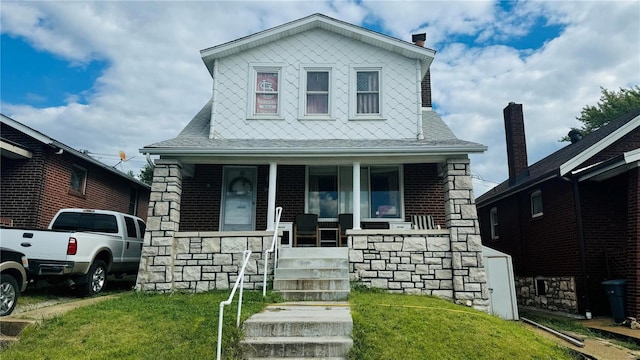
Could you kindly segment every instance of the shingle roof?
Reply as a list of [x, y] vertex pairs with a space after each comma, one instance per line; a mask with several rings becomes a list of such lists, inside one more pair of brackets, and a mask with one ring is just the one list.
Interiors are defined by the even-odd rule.
[[559, 175], [560, 166], [595, 145], [626, 124], [640, 116], [640, 107], [630, 112], [615, 119], [605, 126], [592, 133], [575, 143], [570, 144], [563, 148], [551, 154], [528, 167], [529, 172], [529, 176], [521, 179], [514, 184], [510, 186], [508, 179], [477, 198], [477, 203], [487, 202], [502, 195], [515, 188], [525, 188], [529, 185], [537, 182], [541, 179], [553, 175]]
[[409, 152], [413, 151], [430, 153], [471, 152], [482, 152], [486, 150], [485, 145], [458, 139], [440, 117], [432, 110], [423, 110], [423, 122], [424, 140], [410, 139], [373, 139], [369, 140], [337, 139], [305, 140], [271, 139], [209, 139], [210, 118], [212, 102], [210, 100], [192, 119], [176, 138], [170, 139], [145, 146], [139, 152], [155, 154], [197, 153], [202, 154], [208, 151], [211, 155], [222, 152], [226, 153], [233, 152], [242, 153], [259, 151], [286, 152], [342, 152], [346, 153], [357, 152]]

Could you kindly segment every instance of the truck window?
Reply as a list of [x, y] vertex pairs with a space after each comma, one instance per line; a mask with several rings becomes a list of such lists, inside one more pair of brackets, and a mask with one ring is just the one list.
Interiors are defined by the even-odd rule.
[[80, 231], [91, 231], [109, 233], [118, 233], [118, 228], [115, 216], [106, 214], [83, 213], [75, 212], [64, 212], [59, 215], [51, 228], [55, 230]]
[[135, 225], [135, 222], [133, 218], [125, 216], [125, 221], [127, 233], [127, 237], [131, 237], [135, 238], [137, 237], [137, 233]]
[[139, 220], [137, 220], [140, 231], [140, 237], [143, 238], [146, 230], [146, 225], [143, 221]]

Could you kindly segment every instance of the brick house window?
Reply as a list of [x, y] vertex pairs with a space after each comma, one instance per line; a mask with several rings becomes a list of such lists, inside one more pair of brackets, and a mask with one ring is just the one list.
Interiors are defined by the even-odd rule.
[[494, 207], [490, 209], [490, 215], [491, 235], [491, 239], [495, 240], [499, 239], [498, 222], [498, 214], [497, 209], [498, 208]]
[[85, 195], [86, 188], [87, 174], [87, 170], [77, 165], [73, 165], [71, 171], [70, 191], [78, 194]]
[[532, 218], [538, 217], [543, 215], [543, 208], [542, 195], [540, 190], [536, 190], [538, 191], [534, 191], [531, 195], [531, 212]]

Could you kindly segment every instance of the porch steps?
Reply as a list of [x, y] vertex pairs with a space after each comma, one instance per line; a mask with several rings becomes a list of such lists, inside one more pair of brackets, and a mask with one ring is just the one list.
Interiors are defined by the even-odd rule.
[[348, 248], [282, 248], [280, 254], [277, 268], [275, 272], [273, 286], [274, 290], [282, 295], [285, 300], [290, 301], [342, 301], [347, 299], [350, 290], [348, 252]]
[[347, 358], [347, 354], [353, 343], [351, 336], [353, 326], [350, 313], [350, 309], [347, 302], [291, 302], [270, 305], [261, 313], [253, 315], [243, 323], [244, 338], [241, 342], [244, 353], [245, 359], [260, 359], [264, 360], [292, 358], [297, 359], [315, 359], [338, 360]]

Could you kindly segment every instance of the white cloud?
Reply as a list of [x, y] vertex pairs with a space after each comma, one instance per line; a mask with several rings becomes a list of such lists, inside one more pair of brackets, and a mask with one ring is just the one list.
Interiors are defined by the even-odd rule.
[[[427, 32], [427, 46], [438, 51], [432, 69], [433, 101], [458, 138], [489, 145], [488, 153], [472, 156], [472, 170], [481, 177], [498, 183], [507, 177], [502, 110], [511, 100], [523, 104], [530, 164], [564, 145], [556, 141], [578, 124], [575, 119], [584, 105], [596, 103], [600, 96], [600, 86], [611, 89], [640, 84], [640, 27], [637, 2], [511, 2], [511, 11], [506, 14], [496, 2], [464, 1], [445, 2], [417, 1], [365, 1], [359, 3], [352, 1], [124, 2], [2, 2], [2, 31], [26, 39], [39, 50], [50, 52], [82, 67], [95, 58], [109, 65], [87, 94], [68, 94], [66, 106], [42, 109], [15, 104], [3, 104], [3, 113], [71, 146], [100, 154], [113, 154], [115, 165], [120, 148], [130, 157], [137, 156], [122, 169], [137, 171], [145, 162], [137, 149], [152, 143], [174, 137], [211, 96], [211, 79], [199, 56], [201, 50], [318, 12], [355, 24], [377, 20], [388, 34], [406, 40], [414, 33]], [[563, 33], [540, 48], [520, 50], [504, 45], [530, 33], [538, 18], [564, 27]], [[476, 182], [476, 195], [488, 190], [487, 183]], [[470, 46], [455, 42], [459, 38], [476, 39]]]

